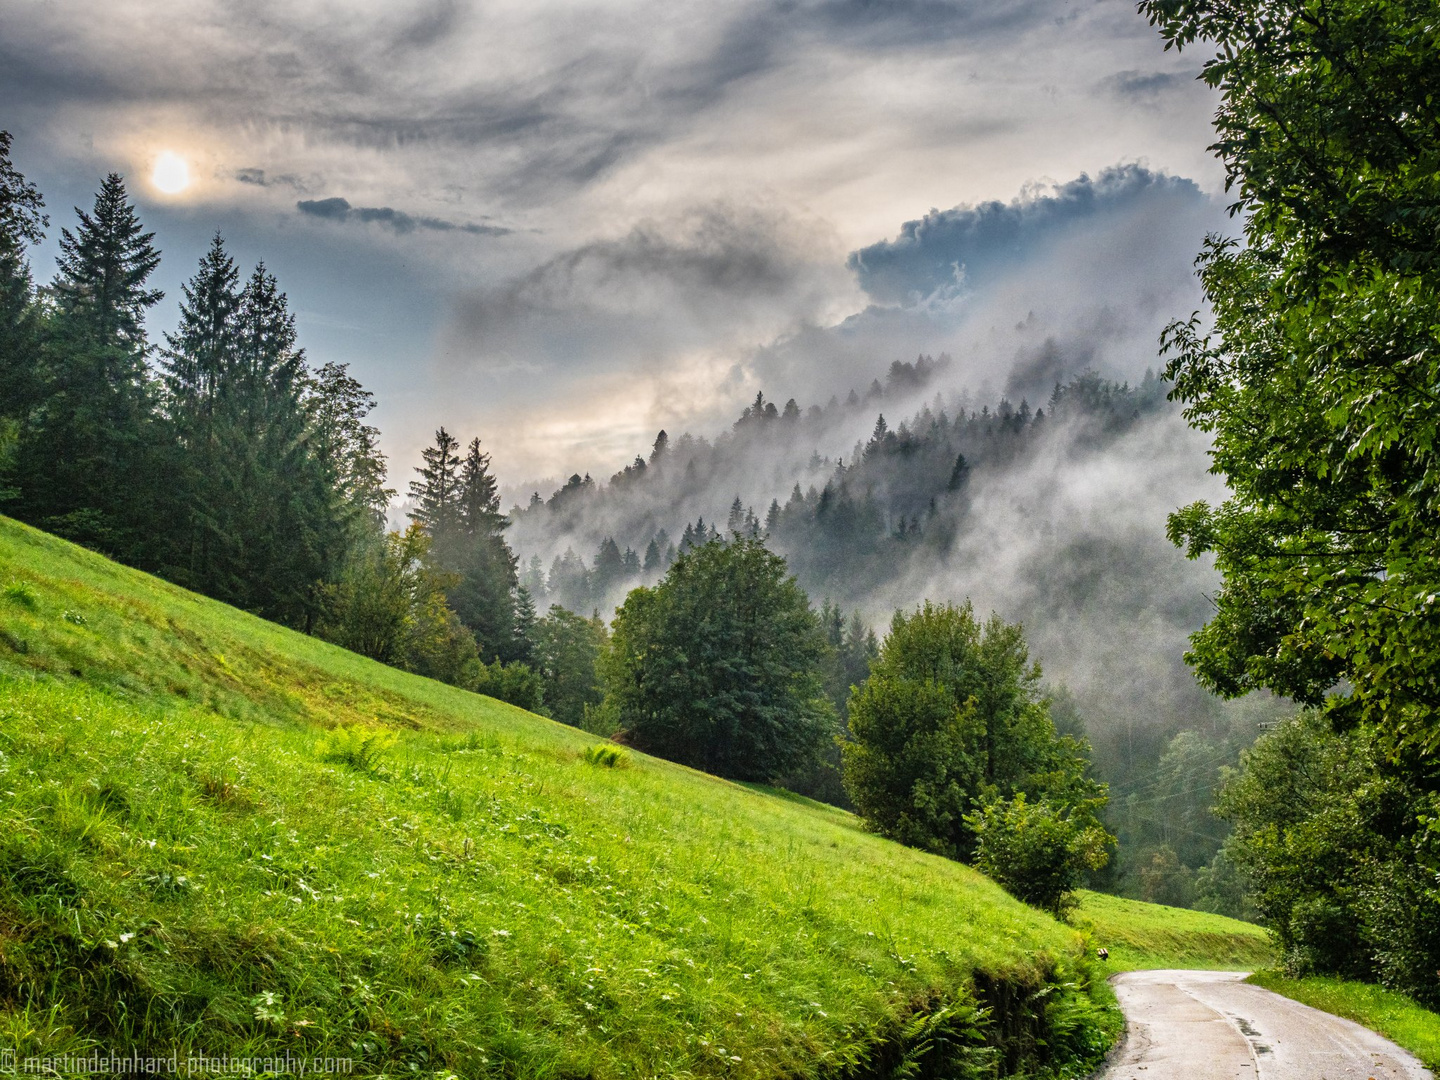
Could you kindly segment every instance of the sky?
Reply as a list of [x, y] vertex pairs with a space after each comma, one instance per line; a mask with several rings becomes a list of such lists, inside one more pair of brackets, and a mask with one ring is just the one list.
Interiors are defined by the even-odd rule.
[[51, 276], [57, 236], [110, 170], [121, 173], [164, 255], [151, 334], [173, 327], [180, 288], [217, 230], [246, 269], [263, 259], [289, 295], [310, 360], [346, 362], [379, 399], [374, 416], [400, 486], [437, 426], [482, 439], [507, 485], [588, 470], [605, 477], [649, 445], [657, 428], [709, 431], [733, 418], [757, 391], [810, 404], [866, 386], [894, 360], [947, 351], [972, 390], [1025, 393], [1081, 363], [1132, 379], [1154, 363], [1158, 329], [1199, 305], [1189, 267], [1205, 230], [1224, 227], [1223, 175], [1207, 148], [1215, 102], [1192, 55], [1169, 53], [1129, 0], [615, 0], [605, 3], [445, 0], [421, 3], [119, 0], [0, 0], [0, 126], [14, 134], [13, 161], [47, 196], [51, 234], [31, 258], [38, 278]]

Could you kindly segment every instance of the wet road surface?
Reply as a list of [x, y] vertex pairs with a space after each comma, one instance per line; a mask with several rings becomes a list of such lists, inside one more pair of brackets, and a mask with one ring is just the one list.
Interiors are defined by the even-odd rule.
[[1431, 1080], [1431, 1076], [1410, 1053], [1363, 1027], [1242, 982], [1245, 973], [1196, 971], [1148, 971], [1122, 974], [1111, 980], [1127, 1020], [1126, 1041], [1110, 1064], [1097, 1075], [1097, 1080], [1266, 1080]]

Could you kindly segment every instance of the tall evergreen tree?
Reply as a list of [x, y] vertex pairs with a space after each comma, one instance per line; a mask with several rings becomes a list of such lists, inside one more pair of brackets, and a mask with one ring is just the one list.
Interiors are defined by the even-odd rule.
[[334, 483], [355, 515], [357, 528], [376, 537], [383, 535], [389, 505], [396, 492], [385, 487], [387, 467], [385, 455], [378, 448], [379, 429], [364, 422], [374, 406], [374, 395], [349, 373], [347, 365], [329, 362], [315, 371], [307, 389], [306, 398], [314, 452], [332, 475]]
[[16, 473], [22, 480], [18, 512], [44, 527], [124, 557], [144, 562], [153, 511], [153, 391], [146, 363], [145, 314], [164, 294], [147, 286], [160, 257], [128, 198], [121, 176], [110, 173], [98, 193], [92, 213], [76, 210], [80, 222], [74, 231], [62, 229], [58, 272], [52, 286], [55, 313], [46, 345], [42, 400], [20, 449]]
[[0, 130], [0, 500], [14, 493], [13, 462], [26, 418], [38, 399], [40, 388], [40, 319], [33, 281], [26, 257], [26, 248], [41, 241], [46, 224], [41, 193], [14, 168], [10, 160], [11, 134]]
[[479, 438], [472, 440], [460, 465], [456, 491], [453, 533], [438, 553], [444, 564], [458, 576], [458, 583], [450, 593], [450, 601], [461, 621], [475, 633], [483, 656], [488, 659], [519, 660], [526, 647], [516, 635], [518, 561], [502, 535], [509, 523], [499, 508], [499, 497], [488, 454], [482, 452]]
[[428, 533], [442, 563], [445, 558], [441, 551], [455, 538], [460, 526], [460, 459], [456, 452], [461, 444], [441, 426], [436, 432], [434, 445], [422, 451], [423, 465], [415, 469], [421, 479], [410, 481], [409, 492], [415, 504], [408, 516]]
[[179, 458], [174, 487], [181, 501], [170, 568], [172, 575], [211, 595], [278, 620], [309, 629], [318, 613], [321, 583], [338, 579], [349, 544], [348, 507], [334, 471], [312, 448], [307, 393], [311, 384], [286, 298], [262, 263], [240, 291], [236, 267], [217, 235], [184, 292], [179, 328], [170, 336], [163, 364], [167, 414]]
[[622, 553], [613, 538], [605, 537], [598, 549], [592, 567], [592, 587], [597, 600], [601, 599], [623, 578], [625, 569]]
[[237, 319], [240, 302], [239, 273], [233, 260], [226, 251], [222, 237], [216, 233], [194, 276], [182, 286], [180, 320], [175, 333], [166, 333], [167, 346], [161, 362], [167, 410], [188, 452], [193, 452], [213, 438], [213, 421], [218, 390], [235, 364], [238, 341]]

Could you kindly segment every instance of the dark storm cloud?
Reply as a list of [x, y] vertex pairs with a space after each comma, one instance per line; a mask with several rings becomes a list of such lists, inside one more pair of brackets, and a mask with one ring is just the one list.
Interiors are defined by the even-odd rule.
[[407, 234], [419, 229], [447, 232], [462, 232], [475, 235], [492, 236], [508, 235], [512, 230], [498, 226], [470, 223], [460, 223], [434, 217], [413, 215], [387, 207], [353, 207], [344, 197], [333, 197], [317, 200], [300, 200], [295, 205], [302, 214], [338, 222], [374, 223], [389, 227], [399, 234]]
[[1171, 72], [1126, 70], [1119, 72], [1103, 81], [1102, 86], [1121, 97], [1148, 104], [1153, 102], [1163, 93], [1193, 80], [1194, 76], [1186, 76]]
[[1195, 207], [1206, 200], [1191, 180], [1158, 174], [1135, 164], [1107, 169], [1094, 179], [1086, 175], [1054, 188], [1050, 194], [1003, 203], [997, 201], [933, 212], [903, 225], [896, 239], [873, 244], [851, 254], [848, 262], [862, 288], [879, 303], [904, 303], [962, 289], [967, 279], [989, 280], [1020, 266], [1076, 226], [1132, 212], [1146, 204], [1187, 203]]
[[857, 57], [935, 49], [963, 36], [968, 49], [1056, 18], [1054, 3], [1026, 0], [1000, 5], [984, 0], [781, 0], [697, 8], [686, 33], [650, 37], [646, 5], [567, 13], [553, 35], [524, 42], [525, 63], [511, 79], [488, 79], [484, 52], [467, 64], [471, 45], [493, 50], [497, 40], [486, 20], [513, 18], [513, 8], [480, 9], [452, 0], [438, 0], [412, 13], [359, 5], [344, 11], [268, 3], [214, 6], [203, 23], [167, 17], [160, 3], [148, 14], [126, 20], [78, 18], [45, 6], [19, 5], [8, 12], [5, 40], [0, 46], [0, 100], [54, 106], [63, 102], [171, 104], [200, 112], [209, 119], [302, 133], [324, 141], [401, 153], [420, 145], [498, 150], [505, 158], [490, 179], [497, 194], [528, 201], [587, 186], [648, 150], [685, 133], [699, 114], [711, 109], [746, 81], [801, 64], [818, 50], [846, 49]]
[[270, 175], [264, 170], [259, 168], [241, 168], [234, 171], [234, 179], [241, 183], [258, 187], [285, 187], [303, 193], [306, 189], [305, 183], [298, 177], [290, 174]]

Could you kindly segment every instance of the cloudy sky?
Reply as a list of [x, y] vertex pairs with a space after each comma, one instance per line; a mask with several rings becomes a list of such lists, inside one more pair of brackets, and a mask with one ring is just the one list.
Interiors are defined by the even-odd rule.
[[1194, 306], [1188, 265], [1204, 231], [1223, 223], [1220, 171], [1206, 151], [1213, 100], [1195, 80], [1197, 58], [1168, 53], [1128, 0], [615, 0], [602, 4], [539, 0], [438, 0], [422, 3], [121, 0], [0, 0], [0, 126], [13, 132], [15, 164], [43, 189], [52, 215], [51, 239], [32, 259], [41, 278], [53, 272], [54, 237], [108, 171], [121, 171], [165, 255], [153, 332], [173, 326], [178, 288], [217, 229], [245, 267], [263, 258], [289, 293], [312, 359], [347, 361], [381, 401], [376, 417], [399, 475], [438, 424], [485, 439], [506, 482], [583, 469], [607, 476], [663, 427], [711, 430], [764, 388], [768, 396], [824, 402], [920, 351], [958, 353], [960, 376], [1001, 391], [1059, 373], [1028, 368], [1042, 340], [1056, 337], [1069, 357], [1124, 375], [1143, 371], [1160, 324]]

